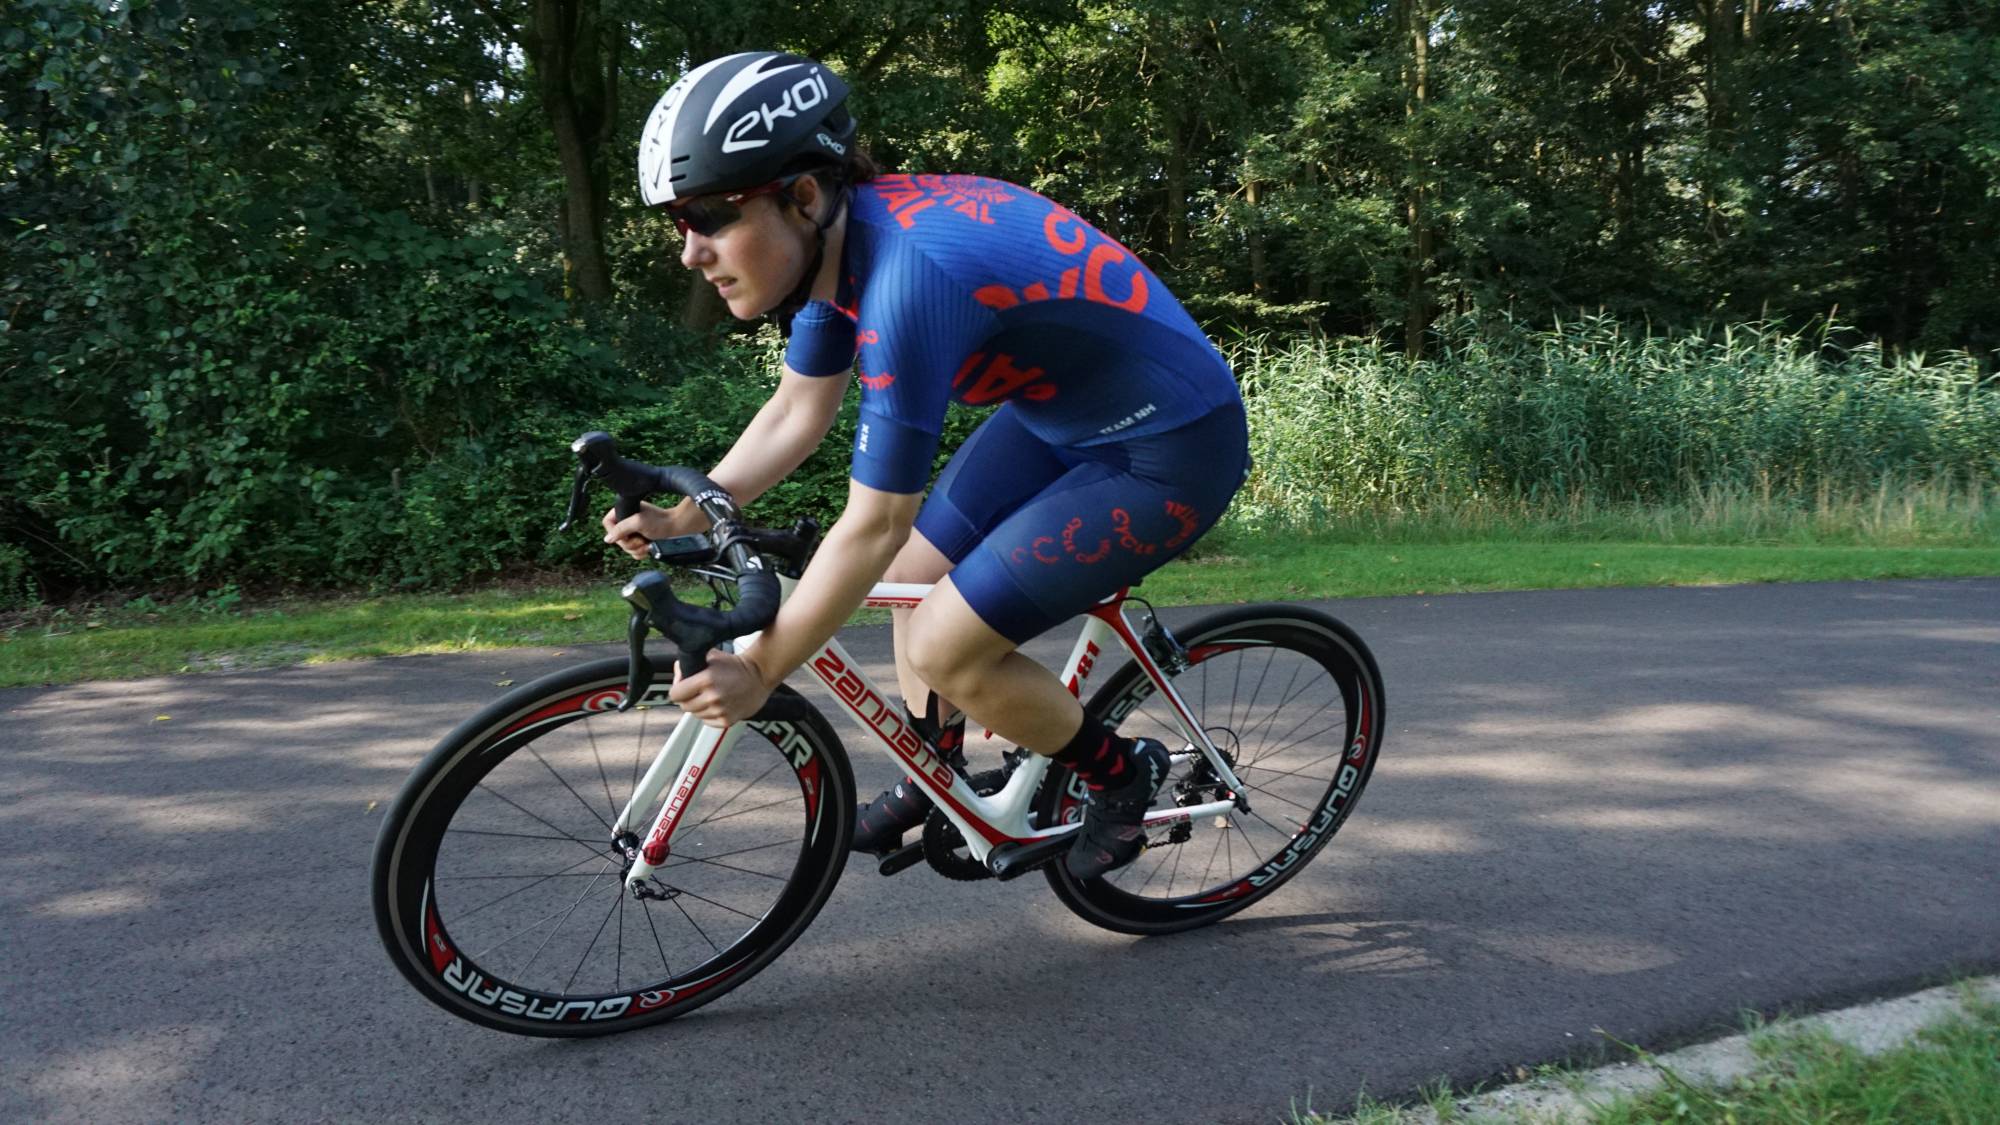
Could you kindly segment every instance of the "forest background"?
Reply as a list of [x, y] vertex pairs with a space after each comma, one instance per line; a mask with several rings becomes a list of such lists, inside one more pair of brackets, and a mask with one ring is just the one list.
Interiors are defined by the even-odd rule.
[[[525, 567], [604, 566], [595, 535], [555, 535], [576, 432], [610, 428], [636, 457], [711, 465], [775, 380], [775, 334], [736, 325], [678, 263], [678, 237], [632, 191], [637, 131], [654, 99], [689, 65], [732, 50], [772, 47], [811, 53], [849, 77], [866, 144], [890, 170], [994, 174], [1054, 197], [1140, 253], [1235, 359], [1252, 413], [1258, 471], [1230, 518], [1245, 527], [1500, 504], [1561, 509], [1685, 504], [1729, 490], [1808, 510], [1842, 497], [1939, 488], [1976, 508], [2000, 476], [2000, 256], [2000, 7], [1987, 0], [1340, 0], [1101, 2], [1090, 0], [673, 0], [12, 0], [0, 41], [0, 609], [99, 590], [214, 586], [447, 587]], [[844, 431], [753, 513], [768, 522], [834, 512], [845, 492]]]

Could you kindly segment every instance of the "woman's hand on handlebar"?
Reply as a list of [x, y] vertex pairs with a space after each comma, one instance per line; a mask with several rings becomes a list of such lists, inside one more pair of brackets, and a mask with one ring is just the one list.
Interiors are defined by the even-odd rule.
[[708, 521], [692, 504], [684, 503], [671, 510], [642, 502], [638, 513], [622, 521], [616, 518], [615, 509], [607, 510], [601, 521], [605, 530], [604, 543], [618, 547], [636, 559], [645, 559], [650, 541], [707, 531]]
[[774, 689], [764, 681], [761, 671], [751, 657], [716, 650], [708, 653], [707, 668], [691, 677], [682, 676], [679, 663], [675, 663], [670, 699], [708, 726], [721, 729], [750, 718], [761, 710]]

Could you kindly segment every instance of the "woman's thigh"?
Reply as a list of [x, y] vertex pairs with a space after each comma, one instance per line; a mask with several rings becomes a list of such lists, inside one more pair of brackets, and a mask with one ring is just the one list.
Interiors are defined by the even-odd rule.
[[1077, 461], [1065, 457], [1022, 426], [1011, 408], [1003, 406], [980, 425], [955, 453], [933, 487], [915, 522], [915, 531], [953, 565], [961, 561], [1002, 521], [1064, 476]]
[[[1101, 456], [1072, 465], [994, 519], [956, 557], [951, 581], [986, 625], [1018, 644], [1077, 614], [1181, 554], [1218, 519], [1247, 473], [1247, 442], [1241, 409], [1232, 408], [1124, 449], [1065, 451], [1061, 457]], [[1005, 479], [1013, 466], [972, 463], [959, 474], [961, 479]]]

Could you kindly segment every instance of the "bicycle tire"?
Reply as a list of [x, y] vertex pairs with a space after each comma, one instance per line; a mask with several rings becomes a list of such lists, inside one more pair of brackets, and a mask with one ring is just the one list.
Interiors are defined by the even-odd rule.
[[[370, 877], [378, 932], [394, 964], [420, 993], [455, 1015], [497, 1030], [535, 1036], [584, 1037], [634, 1029], [683, 1015], [744, 983], [793, 942], [824, 905], [844, 870], [856, 802], [847, 757], [826, 718], [785, 687], [785, 720], [753, 720], [728, 758], [713, 768], [658, 875], [666, 899], [633, 901], [623, 888], [624, 853], [611, 842], [610, 825], [678, 716], [660, 683], [649, 689], [644, 707], [622, 713], [628, 662], [614, 657], [556, 673], [509, 692], [453, 731], [419, 764], [391, 805], [376, 842]], [[544, 980], [535, 965], [559, 938], [563, 955]], [[615, 746], [616, 770], [606, 766], [605, 753]]]
[[[1271, 603], [1224, 610], [1176, 631], [1190, 664], [1169, 678], [1243, 782], [1253, 809], [1151, 831], [1148, 848], [1137, 861], [1098, 879], [1078, 880], [1060, 860], [1044, 869], [1055, 895], [1076, 914], [1101, 927], [1130, 934], [1168, 933], [1208, 925], [1258, 902], [1298, 873], [1335, 836], [1355, 807], [1380, 752], [1386, 706], [1378, 666], [1362, 639], [1334, 617], [1301, 607]], [[1220, 799], [1225, 792], [1199, 754], [1185, 753], [1186, 739], [1163, 701], [1151, 703], [1158, 690], [1137, 661], [1126, 661], [1093, 695], [1085, 710], [1122, 734], [1159, 737], [1180, 754], [1156, 801], [1189, 805]], [[1067, 769], [1054, 765], [1037, 796], [1038, 823], [1068, 823], [1081, 816], [1087, 790]], [[1181, 894], [1181, 862], [1191, 854], [1205, 871]], [[1320, 707], [1307, 693], [1323, 674], [1329, 685], [1327, 701]], [[1286, 678], [1275, 701], [1257, 708], [1274, 675]], [[1248, 698], [1241, 698], [1246, 671], [1256, 676]], [[1231, 685], [1209, 682], [1233, 672]], [[1312, 771], [1332, 761], [1324, 778]], [[1224, 876], [1211, 876], [1219, 860]]]

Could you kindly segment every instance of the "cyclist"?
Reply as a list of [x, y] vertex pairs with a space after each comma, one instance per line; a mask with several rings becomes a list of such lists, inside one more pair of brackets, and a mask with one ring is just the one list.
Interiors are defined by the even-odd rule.
[[[704, 673], [676, 680], [671, 698], [713, 727], [755, 715], [774, 687], [832, 636], [879, 580], [937, 584], [919, 606], [893, 615], [897, 674], [913, 727], [949, 756], [959, 750], [966, 714], [1005, 739], [1069, 766], [1090, 789], [1083, 827], [1065, 861], [1076, 876], [1090, 878], [1132, 861], [1144, 845], [1140, 822], [1170, 763], [1163, 744], [1117, 737], [1017, 646], [1163, 565], [1213, 525], [1248, 472], [1247, 435], [1241, 399], [1227, 362], [1157, 278], [1128, 251], [1059, 205], [1015, 185], [973, 176], [883, 175], [857, 145], [844, 81], [815, 60], [777, 52], [745, 52], [713, 60], [683, 75], [654, 106], [640, 141], [639, 180], [645, 204], [665, 208], [683, 235], [682, 265], [703, 275], [739, 320], [774, 314], [789, 334], [781, 384], [709, 475], [746, 505], [797, 468], [829, 431], [858, 358], [861, 401], [847, 504], [774, 622], [741, 654], [714, 653]], [[883, 853], [926, 816], [930, 800], [907, 778], [859, 812], [854, 849]], [[707, 523], [690, 501], [669, 511], [650, 505], [623, 522], [605, 515], [606, 541], [643, 556], [645, 541], [701, 530]], [[948, 400], [998, 408], [960, 448], [924, 499]]]

